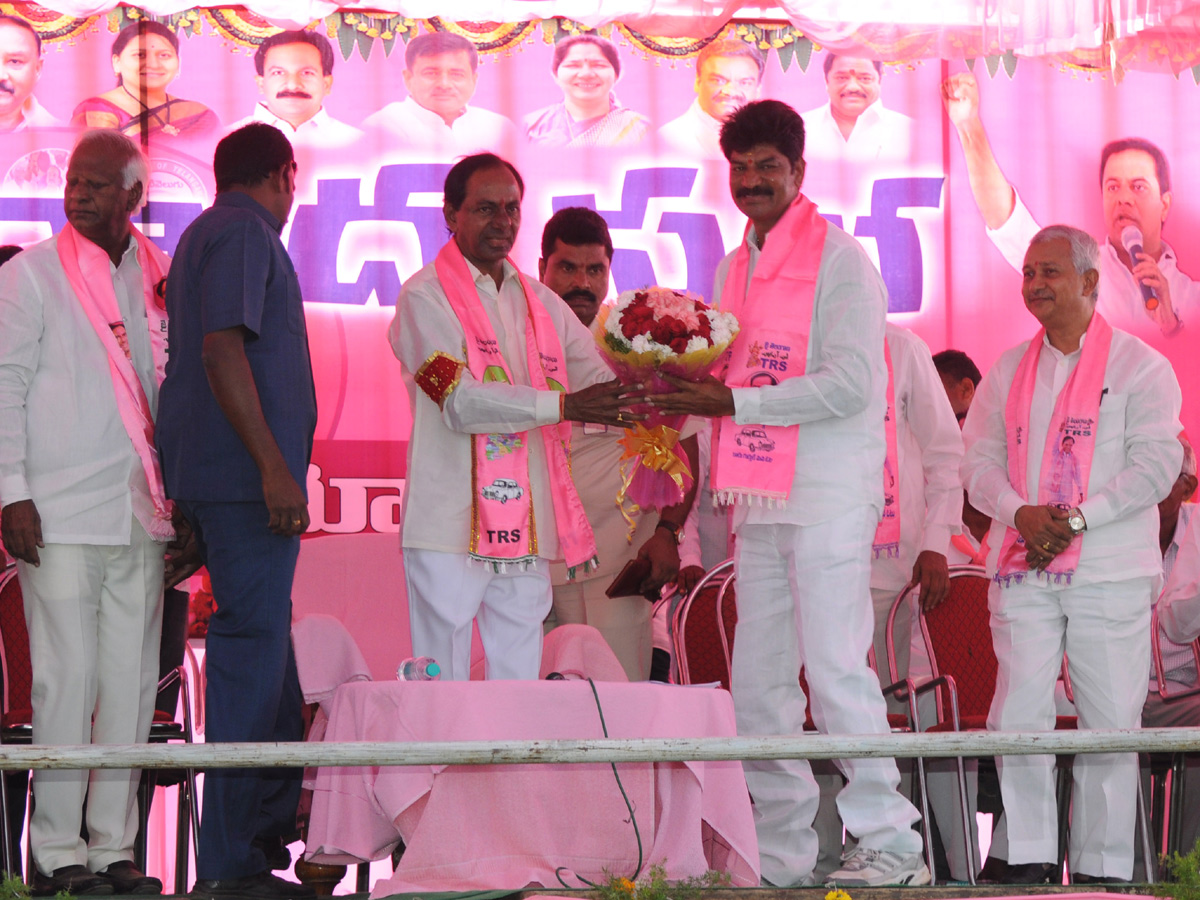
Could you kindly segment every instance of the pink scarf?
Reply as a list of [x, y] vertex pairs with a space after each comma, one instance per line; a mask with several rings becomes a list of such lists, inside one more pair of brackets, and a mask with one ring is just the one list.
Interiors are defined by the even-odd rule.
[[[1070, 509], [1086, 499], [1107, 362], [1112, 338], [1112, 329], [1100, 313], [1094, 313], [1084, 339], [1079, 361], [1056, 400], [1043, 450], [1036, 504]], [[1028, 432], [1030, 412], [1037, 379], [1038, 361], [1044, 346], [1045, 331], [1041, 328], [1019, 364], [1009, 392], [1005, 413], [1007, 440], [1008, 473], [1011, 485], [1027, 503]], [[1006, 529], [1000, 552], [995, 580], [1004, 587], [1021, 582], [1030, 574], [1025, 559], [1027, 550], [1024, 539], [1012, 526]], [[1048, 582], [1069, 584], [1079, 560], [1082, 537], [1055, 558], [1044, 572], [1034, 574]], [[1074, 447], [1067, 453], [1062, 444], [1068, 438], [1073, 441]]]
[[[107, 353], [118, 409], [125, 429], [141, 462], [154, 506], [154, 521], [142, 525], [153, 539], [163, 541], [173, 538], [172, 506], [166, 498], [154, 436], [154, 421], [147, 397], [133, 365], [129, 351], [118, 342], [114, 328], [124, 325], [110, 274], [111, 259], [106, 251], [81, 235], [68, 223], [57, 236], [57, 252], [67, 279]], [[167, 338], [165, 305], [156, 290], [166, 276], [170, 263], [168, 257], [136, 228], [130, 228], [136, 242], [136, 253], [143, 280], [143, 291], [156, 379], [161, 384], [165, 374]]]
[[895, 391], [892, 358], [889, 344], [885, 338], [884, 349], [887, 372], [887, 408], [885, 416], [886, 455], [883, 476], [884, 507], [873, 541], [873, 558], [898, 558], [900, 553], [900, 478], [897, 443]]
[[[537, 558], [537, 541], [528, 468], [528, 433], [472, 435], [472, 516], [469, 556], [491, 564], [498, 572], [508, 564], [529, 564]], [[434, 263], [440, 283], [464, 331], [469, 371], [481, 382], [514, 382], [465, 260], [453, 238], [444, 245]], [[597, 561], [593, 534], [571, 476], [568, 456], [571, 433], [569, 421], [539, 428], [544, 443], [559, 544], [571, 578], [579, 565], [590, 566]], [[518, 272], [527, 305], [526, 358], [531, 385], [538, 390], [570, 390], [562, 345], [546, 309], [536, 297], [524, 275]]]
[[[721, 308], [734, 314], [740, 323], [740, 335], [732, 346], [724, 382], [731, 387], [758, 386], [804, 375], [815, 297], [815, 287], [828, 225], [811, 202], [801, 193], [772, 230], [747, 288], [750, 254], [744, 237], [733, 259], [723, 287]], [[786, 503], [794, 478], [800, 426], [738, 425], [729, 416], [716, 422], [712, 455], [714, 497], [721, 503], [739, 502], [744, 498], [766, 498], [769, 503]]]

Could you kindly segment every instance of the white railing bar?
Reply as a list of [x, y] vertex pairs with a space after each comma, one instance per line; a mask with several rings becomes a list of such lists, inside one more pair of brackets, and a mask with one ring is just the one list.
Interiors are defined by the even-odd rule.
[[819, 735], [752, 737], [601, 739], [436, 742], [222, 743], [156, 745], [100, 745], [72, 746], [0, 745], [0, 769], [197, 768], [232, 768], [294, 766], [466, 765], [528, 763], [606, 763], [781, 759], [826, 759], [872, 757], [936, 757], [1133, 752], [1200, 752], [1200, 729], [1163, 728], [1130, 730], [1080, 730], [1045, 732], [984, 732], [859, 735]]

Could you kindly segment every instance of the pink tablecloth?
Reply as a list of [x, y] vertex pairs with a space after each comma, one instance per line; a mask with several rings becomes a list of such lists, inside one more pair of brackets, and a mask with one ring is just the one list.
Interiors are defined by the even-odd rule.
[[[318, 772], [305, 855], [318, 862], [347, 863], [386, 858], [402, 836], [407, 848], [393, 877], [375, 884], [372, 898], [408, 891], [518, 889], [527, 885], [558, 886], [557, 869], [571, 887], [612, 874], [632, 875], [638, 856], [637, 840], [625, 803], [608, 764], [499, 765], [495, 766], [324, 768]], [[373, 682], [344, 684], [334, 696], [326, 741], [426, 741], [602, 738], [603, 734], [592, 690], [586, 681]], [[619, 764], [620, 779], [633, 806], [646, 864], [662, 863], [671, 879], [700, 875], [709, 868], [728, 871], [737, 886], [758, 885], [758, 854], [752, 815], [740, 762]], [[694, 687], [600, 682], [596, 684], [610, 738], [732, 736], [736, 733], [731, 699], [725, 691]]]

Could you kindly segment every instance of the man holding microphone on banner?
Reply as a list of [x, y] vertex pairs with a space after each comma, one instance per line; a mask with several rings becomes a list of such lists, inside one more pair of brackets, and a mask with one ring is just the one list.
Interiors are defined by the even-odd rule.
[[[800, 734], [804, 727], [806, 698], [797, 681], [802, 665], [806, 671], [814, 720], [822, 733], [887, 734], [886, 709], [877, 678], [865, 663], [873, 634], [873, 610], [869, 586], [871, 547], [881, 509], [887, 374], [884, 355], [886, 292], [879, 274], [857, 241], [826, 221], [800, 190], [804, 172], [804, 125], [799, 115], [783, 102], [769, 100], [750, 103], [733, 113], [722, 129], [721, 146], [730, 164], [730, 191], [737, 206], [749, 219], [743, 242], [718, 267], [713, 300], [738, 317], [742, 331], [732, 346], [724, 382], [712, 377], [694, 384], [672, 379], [678, 390], [649, 399], [666, 414], [713, 417], [713, 493], [734, 507], [739, 623], [731, 670], [739, 734]], [[836, 799], [842, 820], [859, 842], [827, 880], [841, 885], [928, 884], [931, 875], [922, 859], [917, 810], [898, 793], [899, 773], [892, 759], [840, 760], [849, 782]], [[745, 762], [744, 766], [755, 809], [763, 880], [777, 886], [810, 884], [818, 850], [813, 823], [819, 795], [807, 760]], [[749, 455], [740, 451], [735, 437], [750, 426], [765, 431], [772, 443]], [[761, 348], [773, 351], [771, 370], [759, 366]]]
[[[1066, 652], [1081, 729], [1131, 729], [1139, 726], [1150, 659], [1150, 614], [1154, 588], [1162, 569], [1157, 503], [1168, 495], [1181, 469], [1180, 388], [1166, 358], [1133, 336], [1111, 327], [1095, 307], [1101, 266], [1097, 242], [1077, 228], [1054, 226], [1039, 231], [1027, 249], [1023, 269], [1024, 305], [1043, 327], [1034, 338], [1006, 351], [983, 380], [965, 423], [962, 477], [972, 505], [992, 519], [987, 567], [994, 580], [989, 595], [993, 641], [999, 666], [988, 729], [1017, 732], [1054, 731], [1054, 687]], [[1076, 758], [1069, 866], [1075, 884], [1129, 880], [1132, 874], [1137, 764], [1136, 754], [1086, 754]], [[999, 758], [1000, 783], [1007, 824], [1008, 864], [1002, 883], [1029, 884], [1049, 881], [1059, 854], [1052, 755]], [[1065, 494], [1060, 464], [1068, 441], [1079, 478]]]
[[[1180, 333], [1190, 312], [1200, 307], [1200, 285], [1179, 269], [1175, 252], [1163, 239], [1162, 231], [1172, 204], [1170, 170], [1164, 152], [1148, 140], [1130, 137], [1106, 143], [1100, 158], [1100, 183], [1107, 239], [1101, 243], [1098, 310], [1116, 325], [1140, 334], [1147, 330], [1169, 336]], [[979, 87], [974, 75], [960, 72], [943, 82], [942, 93], [949, 118], [959, 134], [973, 195], [987, 228], [987, 235], [1010, 264], [1020, 271], [1027, 246], [1039, 227], [1018, 193], [1000, 169], [979, 113], [980, 101]]]
[[452, 236], [433, 262], [404, 283], [387, 336], [402, 367], [414, 423], [409, 447], [402, 533], [414, 655], [435, 658], [449, 679], [468, 679], [472, 620], [478, 621], [489, 678], [537, 679], [542, 647], [542, 623], [551, 606], [550, 560], [563, 559], [570, 571], [593, 565], [596, 553], [592, 532], [570, 474], [570, 421], [622, 426], [644, 417], [628, 411], [629, 397], [641, 386], [620, 387], [597, 350], [591, 333], [552, 290], [517, 270], [508, 257], [520, 226], [524, 182], [513, 165], [487, 152], [461, 159], [445, 177], [444, 217]]

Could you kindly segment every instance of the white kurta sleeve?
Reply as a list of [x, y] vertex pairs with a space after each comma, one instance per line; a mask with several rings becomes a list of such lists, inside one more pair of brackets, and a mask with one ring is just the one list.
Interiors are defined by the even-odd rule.
[[[1078, 505], [1090, 529], [1124, 518], [1155, 505], [1167, 496], [1180, 472], [1183, 452], [1178, 437], [1180, 430], [1181, 391], [1175, 375], [1166, 358], [1154, 352], [1134, 374], [1125, 407], [1125, 449], [1126, 465], [1107, 483], [1096, 490], [1089, 490], [1089, 497]], [[1104, 416], [1103, 399], [1099, 415]]]
[[922, 537], [918, 549], [947, 555], [951, 537], [961, 532], [962, 504], [962, 484], [959, 473], [963, 455], [963, 437], [928, 348], [923, 341], [913, 341], [906, 350], [910, 355], [911, 390], [908, 409], [909, 426], [921, 450], [921, 463], [924, 474], [926, 510]]
[[25, 470], [26, 451], [28, 447], [25, 408], [28, 391], [40, 358], [40, 339], [43, 328], [42, 304], [31, 278], [21, 278], [22, 270], [20, 266], [9, 264], [0, 271], [0, 362], [0, 506], [32, 498]]
[[[559, 421], [558, 391], [538, 391], [530, 386], [495, 382], [481, 383], [464, 369], [458, 386], [446, 397], [442, 407], [442, 420], [448, 429], [464, 433], [520, 432]], [[429, 358], [439, 351], [465, 362], [464, 334], [460, 324], [435, 281], [423, 280], [414, 285], [408, 284], [402, 289], [388, 335], [394, 353], [410, 376], [416, 373]]]

